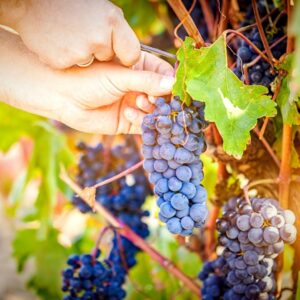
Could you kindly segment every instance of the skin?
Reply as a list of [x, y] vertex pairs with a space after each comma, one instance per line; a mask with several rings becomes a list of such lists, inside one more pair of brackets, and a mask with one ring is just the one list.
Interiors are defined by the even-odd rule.
[[43, 63], [32, 53], [26, 48], [18, 36], [0, 29], [0, 97], [1, 101], [21, 109], [40, 115], [60, 121], [69, 126], [80, 131], [91, 133], [113, 134], [124, 133], [139, 133], [142, 119], [145, 114], [152, 110], [152, 105], [147, 95], [156, 96], [169, 94], [173, 83], [173, 77], [163, 75], [172, 71], [172, 67], [162, 60], [149, 54], [143, 53], [138, 63], [131, 68], [127, 68], [116, 62], [96, 62], [88, 68], [73, 67], [65, 70], [59, 70], [53, 69]]
[[[143, 116], [152, 110], [153, 97], [170, 94], [174, 82], [173, 69], [168, 63], [152, 55], [141, 52], [139, 42], [118, 8], [106, 0], [26, 0], [22, 1], [2, 0], [0, 4], [0, 23], [14, 29], [19, 35], [0, 29], [0, 100], [23, 110], [60, 121], [73, 128], [83, 132], [107, 134], [130, 133], [140, 133], [140, 127]], [[75, 65], [89, 61], [92, 55], [96, 57], [95, 62], [87, 68], [80, 68]]]

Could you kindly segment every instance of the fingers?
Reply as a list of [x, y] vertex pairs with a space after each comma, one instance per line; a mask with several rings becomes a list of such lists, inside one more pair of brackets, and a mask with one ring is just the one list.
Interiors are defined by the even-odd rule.
[[149, 113], [153, 111], [154, 109], [154, 105], [151, 103], [146, 95], [138, 95], [136, 98], [136, 104], [138, 108], [145, 112]]
[[140, 71], [128, 69], [123, 68], [119, 73], [115, 73], [111, 81], [121, 90], [125, 93], [128, 92], [141, 92], [153, 96], [158, 96], [170, 94], [175, 80], [173, 76], [166, 76], [156, 73], [149, 71]]
[[167, 75], [171, 76], [174, 75], [174, 69], [169, 63], [162, 59], [152, 54], [142, 51], [141, 54], [139, 61], [132, 67], [135, 70], [139, 70], [150, 71], [158, 73], [163, 75]]
[[116, 55], [119, 59], [122, 64], [126, 66], [130, 66], [136, 63], [139, 59], [141, 53], [139, 40], [124, 18], [123, 18], [117, 22], [115, 27], [114, 27], [112, 35], [113, 49]]

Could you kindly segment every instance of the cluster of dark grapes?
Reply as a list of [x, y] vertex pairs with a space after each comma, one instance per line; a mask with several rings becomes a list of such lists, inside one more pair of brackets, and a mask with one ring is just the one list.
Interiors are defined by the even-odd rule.
[[[252, 198], [249, 202], [242, 198], [233, 198], [225, 205], [223, 215], [217, 222], [217, 228], [219, 233], [218, 242], [222, 249], [222, 254], [218, 257], [216, 261], [210, 262], [199, 275], [200, 279], [204, 279], [203, 294], [203, 299], [237, 299], [274, 299], [275, 286], [274, 273], [276, 267], [275, 258], [283, 251], [285, 243], [292, 244], [296, 239], [295, 216], [291, 210], [284, 210], [280, 208], [277, 201], [267, 198]], [[219, 287], [211, 288], [212, 284]], [[215, 277], [220, 277], [220, 279], [215, 279]]]
[[156, 107], [152, 114], [145, 115], [142, 126], [142, 135], [143, 143], [142, 152], [145, 159], [144, 164], [144, 168], [149, 174], [149, 182], [154, 185], [154, 193], [159, 196], [157, 203], [160, 209], [159, 217], [161, 221], [166, 223], [169, 231], [174, 234], [190, 235], [194, 227], [201, 227], [205, 221], [208, 212], [206, 204], [207, 193], [200, 183], [203, 178], [202, 164], [198, 156], [207, 148], [204, 140], [202, 131], [206, 124], [203, 117], [204, 108], [202, 103], [195, 101], [188, 107], [175, 98], [168, 104], [164, 98], [158, 98], [156, 102]]
[[[276, 73], [273, 72], [270, 64], [262, 59], [260, 59], [255, 65], [251, 66], [248, 70], [250, 84], [262, 85], [270, 88], [270, 85], [276, 77]], [[237, 65], [233, 70], [236, 75], [242, 80], [244, 80], [243, 69], [243, 65], [252, 61], [257, 58], [257, 54], [254, 49], [250, 46], [243, 40], [237, 52]], [[257, 29], [254, 29], [249, 33], [245, 35], [255, 44], [260, 50], [263, 50], [263, 45], [261, 41], [260, 35]], [[281, 57], [285, 52], [285, 42], [281, 42], [272, 49], [273, 56], [277, 59]], [[272, 38], [269, 43], [272, 44], [278, 40], [282, 35], [278, 34]]]
[[125, 281], [126, 273], [120, 265], [112, 263], [111, 261], [106, 259], [102, 261], [99, 259], [100, 251], [98, 250], [95, 256], [88, 254], [80, 255], [74, 255], [70, 256], [67, 262], [68, 266], [63, 272], [63, 283], [62, 290], [69, 293], [69, 295], [65, 296], [63, 300], [77, 300], [81, 299], [86, 300], [104, 300], [108, 299], [113, 300], [117, 300], [124, 299], [127, 293], [122, 289], [122, 285]]
[[[100, 300], [104, 299], [115, 300], [124, 299], [125, 293], [122, 287], [129, 269], [136, 264], [135, 254], [140, 250], [126, 238], [115, 233], [112, 243], [112, 248], [104, 264], [94, 259], [91, 255], [75, 256], [70, 257], [68, 263], [73, 269], [73, 273], [67, 268], [63, 273], [63, 291], [69, 294], [64, 299], [68, 300], [87, 299]], [[150, 191], [146, 178], [140, 169], [127, 176], [107, 185], [97, 188], [96, 195], [96, 200], [113, 213], [120, 221], [128, 226], [137, 234], [145, 239], [149, 234], [148, 226], [142, 222], [142, 216], [148, 216], [148, 212], [141, 209], [146, 197]], [[105, 149], [101, 143], [93, 148], [81, 142], [78, 147], [83, 153], [79, 161], [77, 181], [82, 188], [94, 185], [123, 171], [138, 162], [138, 155], [133, 143], [129, 141], [127, 144], [118, 146], [111, 149]], [[82, 199], [74, 195], [72, 202], [84, 213], [92, 210]], [[85, 273], [87, 267], [90, 272]]]
[[[265, 20], [264, 27], [268, 43], [270, 45], [273, 56], [278, 59], [286, 52], [286, 41], [282, 41], [276, 45], [274, 44], [285, 34], [284, 29], [286, 26], [286, 19], [285, 15], [279, 16], [279, 11]], [[262, 59], [261, 59], [248, 69], [248, 76], [250, 84], [254, 84], [266, 86], [271, 90], [271, 84], [277, 76], [276, 71], [272, 69], [269, 63]], [[242, 81], [244, 78], [243, 65], [252, 61], [258, 57], [257, 52], [243, 40], [239, 42], [239, 47], [237, 51], [236, 66], [233, 71]], [[264, 47], [259, 33], [257, 27], [244, 35], [259, 49], [263, 51]], [[265, 16], [272, 8], [274, 10], [273, 3], [267, 3], [267, 1], [258, 1], [257, 4], [260, 16]], [[249, 25], [255, 22], [252, 5], [250, 5], [246, 11], [246, 15], [244, 21], [242, 22], [241, 27]], [[272, 20], [272, 27], [267, 23]]]

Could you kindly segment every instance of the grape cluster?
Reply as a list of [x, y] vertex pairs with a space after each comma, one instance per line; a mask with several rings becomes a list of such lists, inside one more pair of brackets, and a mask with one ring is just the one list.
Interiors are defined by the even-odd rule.
[[[271, 89], [271, 84], [274, 80], [276, 76], [276, 72], [272, 69], [270, 64], [261, 58], [260, 60], [248, 69], [248, 76], [250, 84], [254, 84], [261, 85], [265, 86]], [[237, 64], [233, 71], [241, 80], [244, 80], [243, 65], [252, 61], [257, 58], [257, 54], [254, 49], [250, 46], [244, 41], [241, 41], [240, 46], [237, 51]], [[252, 31], [245, 35], [255, 46], [261, 50], [264, 50], [264, 47], [257, 29], [253, 29]], [[274, 57], [278, 60], [285, 52], [286, 44], [284, 40], [271, 49]], [[280, 38], [285, 34], [279, 31], [268, 39], [269, 45], [273, 44]]]
[[228, 290], [228, 286], [225, 279], [222, 275], [222, 268], [224, 267], [226, 260], [221, 256], [216, 259], [212, 261], [205, 262], [202, 271], [198, 274], [199, 279], [203, 282], [203, 286], [201, 290], [202, 298], [204, 300], [214, 300], [221, 299], [222, 295]]
[[116, 264], [113, 264], [108, 260], [99, 261], [100, 251], [98, 250], [94, 258], [91, 254], [77, 255], [71, 255], [67, 261], [68, 267], [63, 272], [63, 285], [62, 290], [69, 293], [69, 295], [65, 296], [63, 300], [76, 300], [80, 299], [87, 300], [104, 300], [108, 299], [113, 300], [120, 300], [125, 298], [126, 292], [121, 288], [125, 280], [126, 273], [123, 268]]
[[[115, 300], [124, 299], [125, 293], [122, 287], [129, 269], [136, 264], [135, 254], [140, 250], [126, 238], [115, 233], [112, 242], [112, 248], [106, 260], [102, 263], [87, 254], [81, 257], [77, 256], [72, 256], [67, 263], [73, 268], [73, 273], [68, 269], [63, 272], [63, 291], [69, 294], [64, 298], [67, 300], [87, 299], [100, 300], [104, 299]], [[109, 210], [115, 216], [123, 223], [130, 227], [134, 232], [145, 239], [149, 234], [148, 226], [142, 222], [142, 217], [150, 215], [147, 211], [143, 211], [141, 207], [150, 191], [147, 180], [142, 171], [138, 170], [127, 176], [107, 185], [97, 188], [96, 193], [96, 200]], [[128, 141], [127, 144], [117, 146], [111, 149], [105, 149], [101, 143], [93, 148], [81, 142], [77, 148], [83, 152], [79, 162], [78, 169], [77, 183], [82, 187], [91, 186], [115, 175], [130, 167], [139, 161], [133, 141]], [[74, 195], [72, 201], [83, 213], [90, 212], [91, 208], [80, 198]], [[84, 273], [87, 266], [90, 272], [85, 277]]]
[[[218, 242], [222, 249], [222, 255], [218, 258], [220, 261], [218, 266], [221, 271], [216, 276], [221, 278], [212, 282], [224, 291], [223, 299], [275, 299], [274, 293], [275, 289], [274, 271], [276, 267], [275, 259], [283, 250], [285, 243], [292, 244], [296, 239], [296, 229], [294, 225], [295, 217], [292, 211], [281, 209], [276, 200], [265, 198], [253, 198], [248, 202], [242, 198], [231, 198], [225, 206], [223, 215], [217, 222], [217, 228], [219, 232]], [[207, 291], [209, 296], [211, 296], [209, 287], [205, 289], [211, 281], [204, 282], [203, 294]], [[210, 273], [204, 270], [200, 275], [206, 280], [204, 275]], [[224, 288], [224, 279], [228, 288]]]
[[179, 100], [174, 98], [170, 103], [167, 103], [164, 98], [158, 98], [156, 102], [156, 108], [153, 113], [145, 116], [142, 125], [142, 134], [143, 144], [142, 151], [144, 158], [144, 168], [149, 174], [149, 182], [154, 185], [154, 193], [159, 196], [157, 203], [160, 209], [159, 217], [161, 221], [166, 223], [169, 231], [174, 234], [190, 235], [194, 227], [201, 227], [205, 221], [208, 211], [205, 203], [207, 196], [206, 191], [200, 183], [203, 178], [202, 164], [198, 156], [205, 150], [206, 146], [203, 136], [202, 130], [206, 125], [203, 116], [203, 112], [204, 108], [202, 103], [194, 101], [190, 107], [186, 107]]

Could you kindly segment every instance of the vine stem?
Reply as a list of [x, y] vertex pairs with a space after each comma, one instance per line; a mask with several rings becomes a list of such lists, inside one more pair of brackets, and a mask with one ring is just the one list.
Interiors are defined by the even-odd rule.
[[279, 195], [280, 203], [283, 208], [288, 208], [289, 194], [289, 190], [291, 171], [291, 164], [292, 142], [292, 126], [288, 125], [289, 124], [284, 124], [283, 128], [282, 143], [282, 156], [280, 169], [279, 176]]
[[[291, 159], [292, 147], [293, 141], [292, 126], [288, 124], [283, 124], [282, 148], [282, 154], [281, 165], [279, 175], [279, 197], [280, 203], [283, 208], [288, 208], [289, 204], [289, 192], [291, 172]], [[288, 20], [288, 33], [289, 29], [291, 20], [292, 9], [289, 0], [286, 1]], [[290, 36], [288, 36], [287, 43], [287, 48], [286, 50], [287, 54], [293, 52], [293, 38]]]
[[205, 46], [205, 42], [194, 22], [181, 0], [167, 0], [167, 1], [185, 28], [189, 36], [193, 38], [194, 39], [196, 43], [196, 47], [198, 47]]
[[201, 6], [203, 13], [205, 21], [205, 23], [207, 27], [210, 39], [212, 40], [213, 39], [214, 25], [214, 17], [212, 13], [211, 9], [209, 6], [209, 2], [206, 0], [199, 0], [199, 2]]
[[257, 6], [256, 0], [252, 0], [252, 5], [255, 18], [258, 30], [267, 55], [272, 63], [271, 65], [273, 69], [274, 67], [274, 62], [276, 61], [272, 53], [270, 48], [265, 34], [264, 31]]
[[261, 142], [273, 160], [275, 164], [276, 164], [279, 169], [280, 167], [280, 161], [269, 144], [263, 136], [260, 136], [260, 132], [258, 128], [256, 126], [253, 130], [258, 137]]
[[92, 188], [97, 188], [105, 185], [115, 181], [130, 174], [139, 168], [143, 165], [144, 160], [142, 160], [131, 167], [127, 169], [112, 177], [98, 183], [91, 187]]
[[224, 31], [225, 37], [228, 33], [232, 33], [238, 36], [243, 39], [246, 43], [252, 47], [258, 55], [270, 64], [272, 65], [273, 63], [274, 62], [270, 61], [268, 57], [253, 43], [244, 35], [240, 32], [232, 29], [226, 29], [228, 30]]
[[220, 16], [219, 27], [218, 25], [217, 34], [218, 36], [222, 34], [222, 32], [226, 29], [228, 21], [228, 15], [230, 4], [230, 0], [223, 0], [222, 2], [222, 6]]
[[69, 177], [64, 168], [61, 168], [60, 178], [77, 194], [89, 205], [93, 207], [94, 210], [105, 218], [121, 235], [125, 237], [129, 240], [136, 246], [148, 254], [151, 258], [157, 262], [164, 268], [184, 283], [184, 285], [190, 289], [194, 293], [199, 297], [200, 291], [200, 286], [194, 282], [192, 278], [183, 273], [174, 263], [165, 257], [161, 255], [158, 251], [151, 246], [143, 239], [134, 232], [126, 225], [122, 223], [116, 218], [106, 209], [102, 205], [95, 201], [95, 193], [96, 189], [94, 187], [82, 189]]
[[215, 246], [215, 237], [216, 221], [219, 215], [220, 211], [221, 208], [219, 206], [215, 205], [214, 204], [210, 210], [209, 218], [208, 219], [205, 226], [206, 233], [205, 238], [205, 255], [207, 258], [211, 258], [210, 257], [214, 252], [213, 250]]

